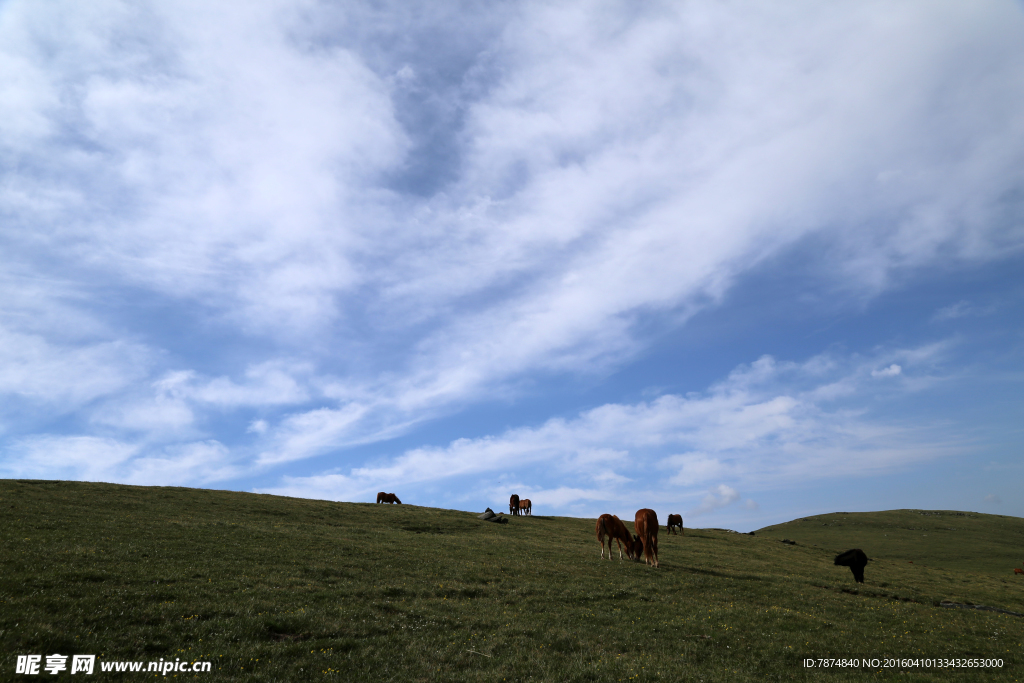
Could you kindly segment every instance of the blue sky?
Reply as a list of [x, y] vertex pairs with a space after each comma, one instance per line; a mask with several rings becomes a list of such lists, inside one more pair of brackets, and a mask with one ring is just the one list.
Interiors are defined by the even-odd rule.
[[393, 490], [407, 503], [470, 510], [501, 506], [513, 492], [532, 499], [537, 514], [630, 516], [640, 507], [683, 514], [689, 525], [751, 529], [818, 512], [907, 508], [958, 509], [1024, 516], [1024, 53], [1024, 7], [1019, 2], [691, 3], [564, 2], [440, 3], [414, 8], [398, 2], [51, 3], [5, 0], [0, 9], [0, 476], [222, 488], [356, 502]]

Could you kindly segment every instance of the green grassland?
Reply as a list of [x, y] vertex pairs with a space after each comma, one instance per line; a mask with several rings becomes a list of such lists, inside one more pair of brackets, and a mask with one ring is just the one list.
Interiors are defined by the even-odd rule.
[[894, 510], [885, 512], [847, 513], [841, 512], [798, 519], [788, 523], [766, 527], [759, 532], [773, 537], [788, 538], [802, 544], [833, 548], [844, 546], [864, 548], [872, 559], [881, 559], [914, 564], [917, 570], [928, 568], [987, 574], [995, 577], [1012, 579], [1013, 567], [1024, 568], [1024, 519], [1012, 517], [953, 511]]
[[[326, 502], [222, 491], [80, 483], [0, 480], [0, 680], [77, 679], [77, 674], [15, 676], [17, 654], [97, 654], [100, 660], [200, 660], [213, 662], [213, 673], [175, 675], [179, 678], [213, 681], [763, 681], [784, 680], [1015, 681], [1024, 678], [1024, 618], [1005, 612], [1024, 613], [1024, 577], [1014, 575], [1023, 520], [972, 513], [973, 517], [921, 515], [915, 511], [826, 515], [761, 530], [752, 536], [721, 530], [688, 529], [685, 536], [660, 535], [661, 568], [600, 559], [592, 520], [533, 515], [501, 525], [479, 521], [474, 513], [418, 507]], [[998, 658], [1004, 666], [994, 670], [907, 667], [804, 668], [803, 659], [816, 658]], [[836, 552], [859, 546], [871, 557], [864, 584], [855, 584], [849, 569], [831, 564]], [[942, 601], [989, 606], [1004, 612], [942, 607]], [[96, 673], [96, 679], [138, 680], [143, 674]]]

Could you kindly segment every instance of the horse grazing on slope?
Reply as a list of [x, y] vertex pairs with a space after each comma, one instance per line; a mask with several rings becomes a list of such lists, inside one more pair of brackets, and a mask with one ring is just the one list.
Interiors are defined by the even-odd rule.
[[675, 531], [676, 527], [682, 535], [685, 535], [682, 516], [678, 514], [668, 514], [667, 530], [671, 533], [676, 533]]
[[658, 525], [657, 515], [653, 510], [645, 508], [637, 511], [635, 518], [635, 528], [639, 539], [643, 544], [643, 551], [646, 565], [659, 566], [657, 555], [658, 553], [657, 545]]
[[601, 548], [601, 559], [604, 557], [605, 540], [607, 536], [607, 543], [609, 560], [613, 559], [611, 554], [613, 538], [618, 544], [620, 561], [622, 557], [622, 549], [625, 544], [628, 558], [633, 560], [633, 539], [626, 527], [617, 516], [609, 514], [602, 514], [597, 520], [595, 532]]
[[848, 566], [851, 570], [857, 583], [864, 583], [864, 568], [869, 560], [861, 549], [851, 549], [835, 557], [834, 565], [839, 566]]
[[1014, 568], [1014, 574], [1024, 574], [1024, 570], [1023, 570], [1019, 568]]
[[529, 499], [521, 499], [519, 502], [519, 506], [520, 514], [527, 514], [532, 515], [532, 501]]
[[643, 554], [644, 545], [639, 536], [633, 534], [633, 539], [631, 545], [631, 556], [634, 561], [639, 561]]
[[393, 503], [401, 504], [400, 499], [393, 493], [378, 492], [377, 497], [376, 501], [378, 504], [382, 503], [395, 504]]
[[516, 516], [520, 514], [520, 497], [516, 494], [512, 494], [510, 497], [510, 501], [509, 506], [511, 515]]

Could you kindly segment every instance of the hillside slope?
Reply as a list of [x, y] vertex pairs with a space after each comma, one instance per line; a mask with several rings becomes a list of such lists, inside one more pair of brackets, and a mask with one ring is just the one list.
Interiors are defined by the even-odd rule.
[[957, 571], [981, 572], [1004, 578], [1013, 578], [1013, 567], [1024, 568], [1024, 519], [970, 512], [911, 510], [853, 513], [841, 512], [802, 518], [786, 523], [763, 528], [755, 533], [775, 538], [787, 538], [804, 545], [826, 548], [837, 552], [856, 547], [862, 548], [872, 558], [912, 563], [918, 567], [929, 567]]
[[[768, 534], [752, 536], [717, 530], [687, 530], [686, 536], [660, 535], [660, 570], [627, 561], [600, 559], [592, 520], [535, 516], [500, 525], [478, 521], [473, 513], [416, 507], [326, 502], [222, 491], [62, 482], [0, 481], [0, 680], [26, 680], [14, 674], [16, 655], [95, 654], [99, 661], [210, 662], [217, 681], [679, 681], [850, 680], [851, 670], [804, 668], [806, 657], [858, 658], [858, 670], [876, 680], [904, 680], [908, 664], [865, 666], [860, 658], [911, 657], [990, 659], [1003, 664], [985, 671], [985, 680], [1012, 681], [1021, 677], [1024, 619], [1002, 612], [944, 608], [940, 602], [976, 603], [1024, 614], [1024, 581], [926, 567], [880, 557], [868, 566], [865, 584], [855, 584], [847, 568], [833, 566], [831, 548], [783, 544]], [[977, 670], [929, 669], [925, 680], [966, 680]], [[211, 681], [211, 674], [178, 674], [182, 678]]]

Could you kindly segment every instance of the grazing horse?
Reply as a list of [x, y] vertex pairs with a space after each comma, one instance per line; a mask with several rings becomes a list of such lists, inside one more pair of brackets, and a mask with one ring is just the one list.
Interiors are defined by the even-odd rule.
[[645, 508], [637, 511], [635, 518], [635, 528], [639, 539], [643, 544], [643, 548], [645, 564], [659, 567], [657, 556], [658, 552], [657, 546], [658, 524], [657, 515], [653, 510]]
[[400, 499], [393, 493], [378, 492], [377, 497], [376, 501], [378, 504], [382, 503], [395, 504], [393, 503], [401, 504]]
[[678, 528], [680, 534], [685, 535], [682, 516], [678, 514], [668, 514], [667, 530], [671, 533], [676, 533], [674, 529]]
[[1024, 570], [1023, 570], [1019, 568], [1014, 568], [1014, 574], [1024, 574]]
[[856, 582], [860, 583], [864, 583], [864, 569], [868, 561], [865, 553], [860, 549], [851, 549], [835, 557], [834, 564], [837, 566], [848, 566], [853, 573]]
[[520, 514], [520, 497], [516, 494], [512, 494], [510, 498], [510, 502], [509, 506], [511, 515], [516, 516]]
[[622, 557], [622, 549], [625, 544], [628, 559], [633, 559], [633, 540], [627, 528], [616, 515], [602, 514], [597, 520], [595, 532], [601, 548], [601, 559], [604, 555], [605, 540], [606, 536], [609, 557], [611, 561], [612, 539], [618, 543], [620, 561]]
[[639, 561], [643, 554], [643, 550], [644, 546], [638, 535], [634, 535], [631, 543], [630, 550], [633, 561]]
[[519, 503], [519, 509], [521, 514], [527, 514], [532, 515], [532, 501], [529, 499], [521, 499]]

